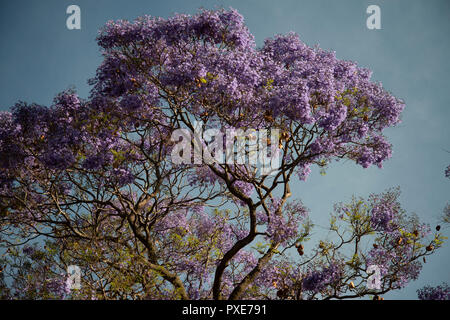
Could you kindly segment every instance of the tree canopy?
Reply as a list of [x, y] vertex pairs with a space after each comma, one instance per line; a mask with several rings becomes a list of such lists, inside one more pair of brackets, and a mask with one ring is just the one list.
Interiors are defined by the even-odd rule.
[[[334, 53], [306, 45], [294, 32], [266, 39], [262, 48], [257, 47], [240, 14], [231, 10], [204, 10], [193, 16], [178, 14], [166, 19], [144, 16], [132, 22], [123, 20], [107, 23], [96, 38], [104, 58], [94, 78], [89, 80], [92, 89], [89, 97], [83, 100], [71, 89], [58, 94], [50, 107], [19, 102], [8, 112], [0, 112], [0, 242], [7, 252], [0, 262], [4, 266], [0, 286], [4, 297], [25, 298], [148, 299], [337, 299], [377, 296], [403, 287], [418, 276], [425, 258], [442, 245], [443, 236], [400, 208], [398, 188], [336, 205], [330, 218], [329, 237], [312, 244], [313, 216], [300, 200], [301, 195], [291, 188], [292, 179], [306, 180], [313, 166], [324, 170], [333, 160], [348, 159], [365, 168], [374, 165], [380, 167], [391, 155], [391, 145], [383, 134], [383, 130], [399, 123], [404, 104], [371, 78], [371, 72], [350, 61], [338, 60]], [[199, 122], [203, 130], [278, 130], [279, 136], [268, 138], [265, 144], [277, 149], [280, 164], [269, 174], [263, 174], [257, 164], [213, 161], [173, 162], [173, 151], [179, 141], [173, 138], [179, 128], [194, 133]], [[69, 265], [81, 266], [81, 289], [71, 291], [64, 272]], [[367, 270], [370, 265], [379, 266], [380, 288], [368, 288], [367, 283], [373, 275]], [[212, 143], [207, 140], [199, 145], [204, 152]], [[227, 147], [227, 142], [220, 140], [215, 145]], [[11, 286], [5, 283], [6, 276], [13, 279]], [[244, 142], [248, 148], [251, 132]]]

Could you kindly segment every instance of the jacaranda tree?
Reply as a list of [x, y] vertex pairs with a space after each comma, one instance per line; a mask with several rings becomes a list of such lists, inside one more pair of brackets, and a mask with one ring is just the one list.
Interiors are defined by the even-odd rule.
[[[382, 131], [399, 123], [404, 104], [370, 79], [372, 73], [351, 62], [337, 59], [334, 53], [304, 44], [296, 34], [279, 35], [266, 40], [258, 49], [240, 14], [234, 10], [202, 11], [193, 16], [178, 14], [168, 19], [145, 16], [133, 21], [108, 22], [97, 38], [104, 58], [90, 84], [92, 88], [90, 96], [83, 100], [70, 90], [58, 94], [50, 107], [19, 102], [8, 112], [0, 112], [0, 240], [3, 247], [0, 293], [4, 298], [165, 299], [339, 299], [381, 295], [389, 291], [402, 288], [418, 276], [425, 258], [441, 246], [443, 236], [404, 212], [399, 203], [399, 189], [391, 189], [364, 199], [355, 197], [348, 203], [337, 204], [331, 216], [328, 235], [313, 240], [311, 216], [291, 186], [293, 180], [305, 180], [313, 167], [326, 168], [332, 160], [348, 159], [366, 168], [372, 165], [381, 166], [391, 155], [391, 146]], [[263, 142], [279, 151], [279, 165], [269, 174], [263, 174], [255, 163], [194, 160], [190, 154], [180, 153], [188, 162], [173, 162], [174, 150], [182, 139], [173, 138], [180, 128], [194, 133], [199, 122], [203, 130], [248, 130], [247, 148], [253, 131], [277, 129], [280, 134]], [[81, 289], [71, 290], [66, 271], [68, 265], [78, 265], [81, 271]], [[207, 150], [211, 142], [200, 143], [201, 150]], [[230, 146], [222, 140], [216, 140], [216, 146]], [[367, 285], [378, 278], [379, 282], [376, 288]]]

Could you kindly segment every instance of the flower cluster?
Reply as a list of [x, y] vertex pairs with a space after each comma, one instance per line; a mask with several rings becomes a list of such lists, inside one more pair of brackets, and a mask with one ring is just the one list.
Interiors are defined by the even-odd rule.
[[57, 278], [49, 279], [46, 285], [47, 289], [58, 299], [64, 299], [67, 295], [71, 293], [71, 282], [70, 278], [65, 279], [67, 278], [65, 276], [61, 276], [61, 278]]
[[308, 216], [308, 211], [301, 201], [294, 201], [286, 204], [281, 211], [279, 210], [281, 203], [279, 198], [273, 198], [268, 205], [269, 215], [266, 213], [261, 211], [257, 212], [258, 223], [267, 225], [266, 235], [269, 238], [277, 243], [285, 244], [289, 241], [295, 239], [298, 235], [302, 224]]
[[382, 231], [386, 231], [388, 232], [392, 231], [396, 228], [395, 221], [398, 216], [398, 212], [399, 208], [397, 203], [390, 201], [386, 201], [386, 199], [378, 199], [374, 198], [371, 213], [371, 222], [373, 229]]
[[443, 284], [436, 286], [437, 287], [426, 286], [418, 290], [417, 291], [419, 300], [450, 300], [450, 288], [447, 283], [443, 283]]
[[333, 263], [329, 264], [331, 265], [325, 267], [321, 270], [311, 270], [303, 279], [302, 283], [303, 289], [307, 291], [311, 291], [317, 293], [323, 290], [328, 286], [339, 281], [341, 277], [342, 273], [342, 269], [340, 265]]

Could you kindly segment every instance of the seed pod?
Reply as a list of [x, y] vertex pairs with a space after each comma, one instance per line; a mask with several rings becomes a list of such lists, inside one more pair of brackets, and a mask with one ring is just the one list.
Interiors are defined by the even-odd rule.
[[266, 111], [264, 115], [264, 119], [268, 122], [273, 122], [274, 120], [272, 114], [272, 112], [270, 111]]
[[287, 297], [288, 291], [287, 289], [281, 289], [277, 291], [277, 297], [281, 298], [282, 299]]
[[418, 230], [414, 230], [413, 233], [415, 237], [418, 237], [419, 233]]
[[427, 258], [423, 257], [423, 262], [426, 263], [426, 259]]
[[401, 245], [403, 243], [403, 239], [401, 236], [398, 240], [398, 245]]
[[426, 251], [431, 251], [435, 248], [434, 247], [433, 245], [429, 245], [426, 247]]
[[378, 249], [378, 245], [375, 243], [374, 242], [373, 247], [376, 249]]
[[354, 283], [353, 282], [352, 280], [349, 284], [349, 288], [354, 289], [355, 287]]
[[297, 250], [300, 256], [301, 256], [305, 253], [304, 252], [301, 248], [297, 248]]
[[437, 225], [436, 228], [437, 231], [440, 231], [441, 227], [440, 225]]
[[289, 134], [286, 132], [282, 132], [281, 134], [281, 138], [282, 140], [286, 140], [287, 141], [289, 137]]
[[366, 114], [363, 116], [363, 120], [366, 122], [369, 120], [368, 116]]

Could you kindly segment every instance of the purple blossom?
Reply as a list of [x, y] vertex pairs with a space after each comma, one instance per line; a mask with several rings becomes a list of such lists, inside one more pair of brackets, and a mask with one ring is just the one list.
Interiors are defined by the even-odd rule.
[[370, 215], [371, 224], [373, 229], [378, 231], [393, 232], [397, 227], [396, 223], [401, 214], [400, 204], [397, 200], [399, 195], [399, 192], [395, 190], [384, 193], [381, 196], [373, 195], [370, 196], [369, 201], [371, 206]]
[[33, 247], [29, 246], [25, 246], [23, 249], [23, 253], [24, 253], [29, 256], [32, 256], [34, 254], [35, 250]]
[[450, 288], [446, 282], [442, 284], [435, 287], [427, 286], [417, 290], [419, 300], [450, 300]]
[[[280, 204], [280, 199], [275, 198], [269, 205], [270, 213], [268, 220], [267, 230], [266, 232], [273, 241], [284, 244], [288, 241], [297, 237], [299, 231], [302, 223], [308, 215], [308, 211], [307, 210], [300, 201], [288, 203], [281, 212], [278, 212]], [[260, 213], [258, 216], [261, 222], [268, 219]]]
[[62, 278], [54, 278], [47, 280], [46, 287], [57, 299], [64, 299], [71, 291], [71, 283], [69, 279], [69, 281], [64, 277]]
[[93, 155], [89, 155], [84, 161], [82, 165], [85, 169], [91, 170], [93, 169], [97, 169], [101, 168], [102, 165], [106, 164], [106, 160], [104, 154], [95, 154]]
[[114, 178], [118, 183], [121, 187], [122, 186], [132, 183], [135, 179], [135, 176], [128, 170], [130, 169], [122, 168], [114, 168], [112, 172], [112, 174]]
[[311, 172], [310, 164], [306, 164], [303, 166], [299, 166], [297, 170], [297, 174], [298, 174], [300, 180], [305, 181]]
[[372, 265], [377, 265], [380, 269], [381, 276], [395, 275], [393, 279], [392, 284], [394, 287], [401, 288], [405, 287], [411, 280], [415, 280], [417, 279], [422, 268], [422, 264], [418, 261], [409, 261], [412, 256], [412, 248], [409, 244], [399, 249], [379, 247], [371, 249], [368, 254], [367, 261], [366, 260], [367, 266]]
[[250, 197], [254, 191], [254, 186], [250, 183], [248, 183], [244, 181], [237, 181], [233, 184], [237, 187], [238, 190], [242, 192], [245, 196]]
[[124, 110], [134, 111], [141, 108], [142, 104], [141, 100], [138, 96], [134, 95], [127, 95], [121, 100], [120, 105]]
[[307, 273], [307, 274], [303, 279], [302, 284], [302, 288], [307, 291], [311, 291], [317, 293], [324, 290], [326, 287], [339, 281], [342, 273], [342, 268], [338, 265], [333, 263], [325, 267], [321, 270], [313, 270]]

